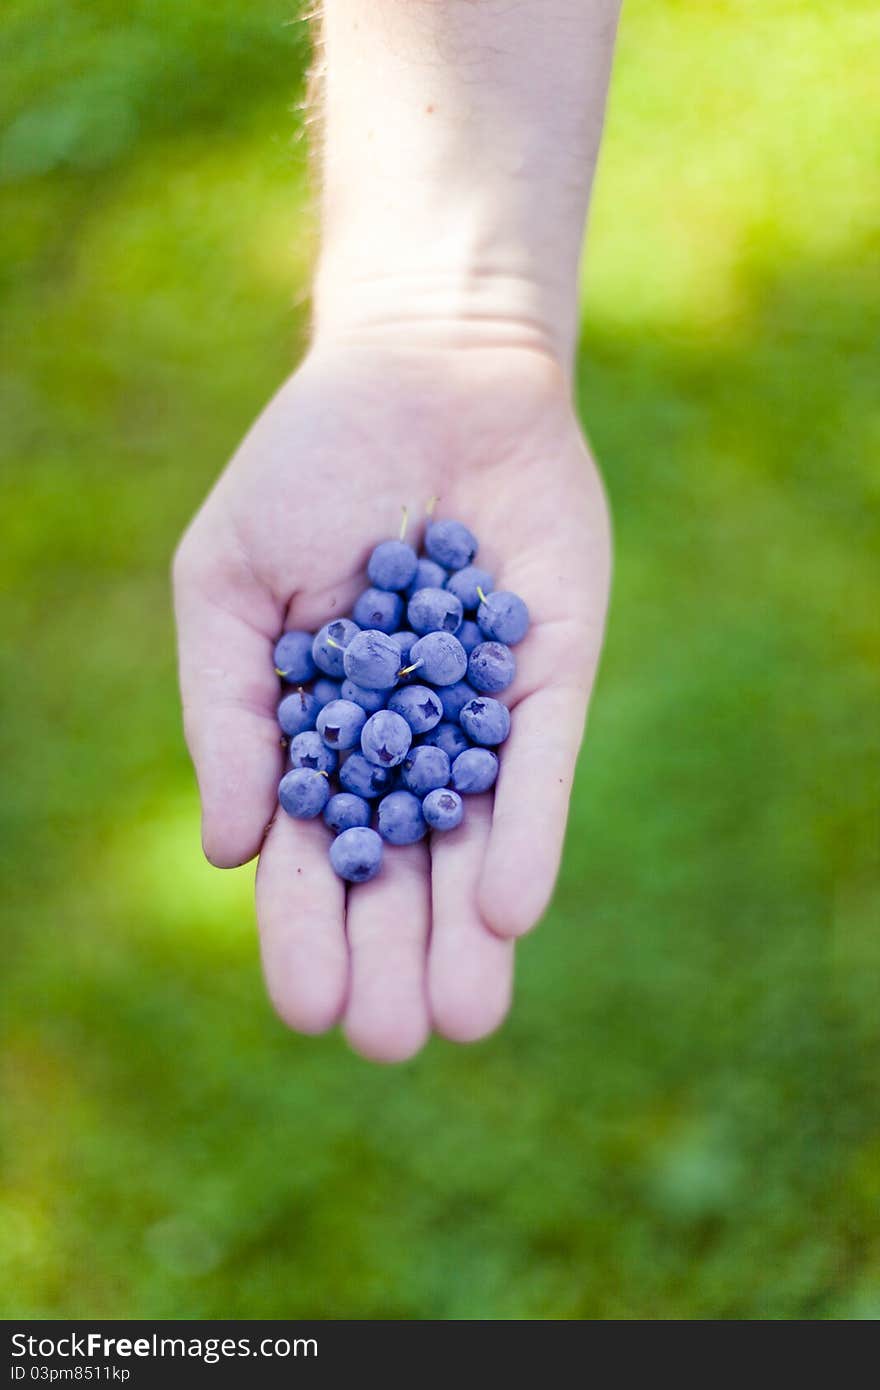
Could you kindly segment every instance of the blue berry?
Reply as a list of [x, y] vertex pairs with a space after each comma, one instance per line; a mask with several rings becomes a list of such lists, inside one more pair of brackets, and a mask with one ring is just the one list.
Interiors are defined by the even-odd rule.
[[431, 745], [420, 745], [410, 749], [402, 764], [401, 780], [404, 787], [421, 798], [434, 789], [445, 787], [449, 779], [451, 766], [449, 757], [441, 748]]
[[476, 646], [484, 640], [484, 635], [478, 626], [474, 621], [466, 619], [455, 634], [468, 655]]
[[461, 726], [470, 739], [477, 744], [495, 746], [505, 741], [510, 731], [510, 715], [508, 709], [500, 702], [490, 697], [480, 696], [469, 701], [462, 709], [459, 717]]
[[[431, 829], [448, 831], [461, 823], [464, 812], [461, 794], [488, 792], [497, 778], [499, 763], [493, 749], [509, 735], [510, 713], [496, 696], [514, 681], [517, 663], [509, 647], [524, 637], [531, 621], [524, 601], [510, 591], [494, 591], [492, 574], [474, 563], [478, 540], [466, 526], [452, 519], [428, 524], [423, 558], [404, 540], [389, 540], [374, 547], [367, 565], [369, 587], [358, 597], [352, 618], [338, 618], [324, 625], [314, 637], [300, 630], [283, 634], [274, 648], [277, 673], [290, 685], [311, 684], [311, 689], [289, 691], [278, 705], [278, 723], [290, 742], [290, 769], [279, 787], [280, 804], [291, 816], [314, 817], [323, 812], [326, 825], [336, 834], [329, 854], [335, 872], [350, 882], [366, 881], [380, 871], [383, 839], [396, 844], [415, 843]], [[370, 828], [373, 802], [378, 798], [378, 834]], [[332, 797], [329, 780], [338, 767], [339, 791]]]
[[422, 738], [422, 744], [441, 748], [453, 763], [459, 754], [470, 747], [470, 741], [459, 725], [447, 721], [443, 721]]
[[371, 582], [377, 589], [391, 591], [405, 590], [417, 573], [418, 559], [413, 547], [401, 540], [388, 540], [377, 545], [371, 555], [367, 566], [368, 576]]
[[488, 639], [512, 645], [524, 639], [530, 624], [529, 611], [524, 601], [517, 595], [509, 591], [500, 590], [488, 595], [477, 611], [477, 623]]
[[374, 877], [381, 866], [383, 851], [382, 841], [374, 830], [364, 827], [352, 827], [340, 833], [330, 846], [330, 859], [332, 867], [339, 877], [353, 883], [365, 882]]
[[431, 632], [419, 638], [412, 647], [408, 664], [417, 666], [420, 671], [420, 679], [439, 686], [450, 685], [464, 678], [467, 668], [467, 657], [461, 645], [453, 634], [445, 632]]
[[464, 809], [462, 798], [454, 791], [446, 788], [431, 790], [422, 802], [422, 812], [427, 823], [432, 829], [442, 831], [450, 830], [459, 825], [463, 817]]
[[481, 600], [478, 590], [482, 590], [485, 596], [492, 591], [494, 581], [491, 573], [477, 566], [469, 565], [451, 574], [444, 586], [459, 599], [464, 610], [472, 612], [476, 610]]
[[300, 684], [311, 680], [315, 673], [316, 668], [312, 653], [313, 634], [300, 630], [285, 632], [274, 647], [274, 663], [277, 674], [290, 684]]
[[312, 647], [312, 654], [317, 667], [326, 674], [335, 678], [341, 678], [344, 672], [343, 663], [343, 652], [360, 630], [357, 625], [349, 619], [335, 619], [321, 628], [315, 636]]
[[324, 742], [330, 749], [345, 750], [355, 747], [359, 742], [361, 732], [366, 721], [366, 713], [360, 705], [343, 699], [325, 705], [317, 717], [316, 728]]
[[296, 767], [285, 775], [280, 782], [278, 794], [280, 803], [285, 812], [292, 817], [302, 819], [312, 819], [319, 815], [326, 805], [330, 794], [328, 777], [315, 769], [304, 767]]
[[454, 789], [463, 794], [477, 794], [487, 791], [493, 786], [498, 774], [498, 757], [487, 748], [473, 747], [462, 751], [452, 764], [451, 775], [451, 784]]
[[462, 605], [456, 596], [444, 589], [434, 588], [419, 589], [410, 599], [407, 608], [407, 619], [412, 630], [421, 635], [436, 631], [456, 632], [461, 624], [463, 616]]
[[396, 767], [404, 760], [412, 741], [412, 733], [408, 724], [402, 716], [390, 710], [381, 710], [367, 719], [361, 734], [361, 748], [364, 755], [370, 762], [385, 769]]
[[402, 845], [414, 843], [425, 836], [427, 828], [423, 815], [419, 798], [408, 791], [400, 790], [391, 793], [380, 801], [377, 816], [378, 834], [391, 844]]
[[364, 629], [377, 630], [389, 634], [399, 627], [403, 614], [403, 601], [398, 594], [372, 587], [365, 590], [356, 601], [353, 611], [354, 620]]
[[314, 728], [320, 705], [313, 693], [299, 690], [286, 695], [278, 705], [277, 718], [283, 733], [289, 738], [303, 731]]
[[[405, 670], [408, 665], [412, 647], [417, 639], [417, 635], [407, 630], [392, 634], [392, 640], [398, 643], [400, 650], [400, 670]], [[398, 681], [402, 684], [411, 684], [418, 679], [417, 675], [411, 671], [404, 675], [398, 675]]]
[[372, 815], [371, 808], [366, 800], [359, 796], [348, 792], [339, 792], [329, 798], [323, 812], [323, 818], [326, 825], [337, 835], [355, 826], [368, 826]]
[[468, 663], [468, 679], [477, 691], [495, 694], [505, 689], [512, 681], [516, 672], [516, 660], [510, 648], [501, 642], [493, 641], [486, 641], [481, 643], [470, 653]]
[[442, 688], [438, 693], [443, 709], [443, 718], [454, 723], [458, 721], [460, 712], [463, 706], [477, 694], [476, 690], [465, 681], [459, 681], [452, 685]]
[[443, 706], [441, 702], [441, 696], [424, 685], [413, 684], [397, 690], [389, 697], [388, 708], [406, 719], [414, 736], [427, 732], [438, 724], [443, 716]]
[[327, 747], [316, 730], [299, 732], [290, 742], [290, 763], [293, 768], [305, 768], [329, 774], [336, 770], [338, 759], [337, 754]]
[[425, 539], [425, 548], [429, 557], [449, 570], [458, 570], [470, 565], [477, 552], [478, 544], [476, 537], [462, 523], [452, 520], [441, 520], [430, 523], [427, 529]]
[[312, 692], [320, 708], [332, 701], [341, 698], [341, 687], [340, 682], [322, 677], [315, 681], [312, 688]]
[[[392, 634], [392, 640], [399, 642], [401, 654], [401, 670], [406, 670], [410, 662], [410, 655], [412, 647], [417, 639], [417, 635], [407, 630]], [[398, 680], [401, 685], [416, 683], [419, 677], [417, 672], [408, 672], [403, 675], [398, 675]]]
[[443, 588], [447, 577], [447, 570], [433, 560], [421, 557], [418, 562], [417, 568], [413, 579], [406, 589], [407, 597], [411, 597], [418, 589], [430, 587]]
[[377, 630], [366, 630], [358, 633], [347, 646], [344, 655], [344, 670], [346, 676], [357, 684], [372, 689], [387, 690], [395, 686], [401, 659], [399, 645], [387, 634]]
[[384, 707], [386, 698], [385, 692], [370, 689], [358, 685], [354, 682], [346, 678], [343, 682], [341, 688], [341, 698], [352, 702], [361, 706], [367, 714], [371, 714]]
[[354, 751], [343, 762], [339, 771], [339, 781], [344, 790], [369, 800], [376, 798], [390, 789], [395, 779], [396, 774], [393, 769], [379, 767], [369, 762], [360, 751]]

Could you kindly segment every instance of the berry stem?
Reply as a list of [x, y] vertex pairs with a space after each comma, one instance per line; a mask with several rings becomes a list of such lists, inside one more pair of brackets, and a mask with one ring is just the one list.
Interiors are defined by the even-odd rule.
[[413, 664], [400, 669], [397, 674], [398, 678], [411, 673], [420, 667], [424, 664], [424, 660], [422, 659]]
[[485, 603], [487, 600], [486, 596], [481, 586], [477, 585], [476, 590], [481, 602]]
[[408, 525], [408, 509], [405, 504], [402, 508], [402, 517], [399, 537], [400, 541], [404, 541]]
[[429, 518], [432, 517], [434, 511], [439, 500], [438, 495], [432, 495], [429, 499], [426, 508], [426, 514]]

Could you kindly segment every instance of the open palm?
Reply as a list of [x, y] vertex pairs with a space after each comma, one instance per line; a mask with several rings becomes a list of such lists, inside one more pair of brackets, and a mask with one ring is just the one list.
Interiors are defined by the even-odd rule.
[[[268, 991], [280, 1016], [298, 1031], [319, 1032], [342, 1020], [351, 1045], [370, 1058], [398, 1061], [418, 1050], [432, 1026], [450, 1039], [472, 1041], [497, 1027], [510, 1003], [514, 938], [530, 928], [546, 906], [556, 877], [574, 766], [603, 632], [609, 574], [609, 533], [601, 486], [572, 412], [565, 381], [556, 364], [536, 350], [473, 347], [416, 351], [334, 347], [314, 350], [261, 416], [183, 538], [174, 566], [185, 728], [201, 787], [204, 852], [218, 866], [238, 865], [258, 853], [257, 906]], [[349, 889], [332, 873], [325, 825], [274, 814], [283, 760], [275, 714], [280, 691], [271, 660], [273, 643], [284, 627], [314, 628], [349, 611], [365, 581], [365, 562], [374, 543], [395, 533], [404, 505], [414, 520], [408, 539], [420, 541], [426, 502], [437, 496], [437, 515], [463, 520], [481, 539], [480, 562], [529, 604], [534, 625], [517, 652], [518, 676], [505, 696], [513, 714], [495, 795], [467, 798], [464, 823], [456, 830], [405, 848], [390, 848], [377, 879]]]

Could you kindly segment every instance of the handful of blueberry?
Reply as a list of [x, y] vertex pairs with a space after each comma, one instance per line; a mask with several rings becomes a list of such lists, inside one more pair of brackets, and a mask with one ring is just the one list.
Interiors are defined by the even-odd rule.
[[274, 652], [276, 672], [292, 690], [281, 698], [277, 717], [289, 747], [290, 768], [279, 785], [279, 803], [291, 817], [322, 818], [336, 837], [329, 850], [335, 873], [352, 883], [372, 879], [382, 865], [383, 841], [398, 845], [418, 842], [427, 832], [452, 830], [464, 817], [463, 795], [489, 791], [499, 773], [496, 749], [509, 736], [510, 711], [496, 697], [513, 681], [516, 665], [511, 647], [523, 639], [530, 625], [527, 605], [513, 592], [493, 590], [493, 576], [473, 563], [479, 542], [463, 523], [441, 519], [428, 524], [422, 558], [404, 539], [384, 541], [373, 550], [368, 563], [369, 586], [355, 603], [352, 618], [333, 619], [316, 633], [289, 630], [279, 639]]

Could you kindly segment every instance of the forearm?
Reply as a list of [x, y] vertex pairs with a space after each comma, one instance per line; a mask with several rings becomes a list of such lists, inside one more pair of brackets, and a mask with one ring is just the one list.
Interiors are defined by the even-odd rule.
[[574, 345], [577, 315], [577, 272], [593, 174], [599, 145], [620, 0], [324, 0], [322, 70], [322, 252], [315, 287], [315, 327], [317, 339], [405, 329], [414, 342], [426, 334], [456, 342], [473, 336], [540, 346], [567, 364]]

